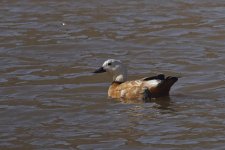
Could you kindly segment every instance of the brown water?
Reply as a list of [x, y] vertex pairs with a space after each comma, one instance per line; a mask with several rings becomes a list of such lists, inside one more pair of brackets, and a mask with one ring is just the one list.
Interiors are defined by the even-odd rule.
[[[128, 150], [145, 149], [225, 149], [225, 30], [225, 2], [221, 0], [213, 1], [175, 0], [169, 1], [165, 0], [137, 1], [99, 0], [95, 1], [87, 0], [68, 0], [63, 2], [54, 0], [45, 1], [27, 0], [0, 0], [0, 149], [71, 149], [86, 150], [121, 149]], [[139, 104], [125, 104], [107, 99], [107, 89], [112, 79], [104, 74], [94, 76], [91, 72], [102, 64], [107, 58], [115, 58], [124, 61], [128, 66], [131, 79], [154, 75], [158, 73], [182, 76], [172, 89], [170, 98], [160, 99], [153, 103]]]

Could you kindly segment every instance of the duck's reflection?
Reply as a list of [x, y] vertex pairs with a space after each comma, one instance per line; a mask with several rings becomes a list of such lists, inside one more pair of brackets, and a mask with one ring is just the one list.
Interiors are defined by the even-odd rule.
[[134, 117], [143, 118], [141, 117], [147, 118], [145, 117], [150, 118], [148, 117], [152, 118], [153, 116], [153, 119], [155, 115], [163, 114], [167, 113], [171, 113], [175, 112], [175, 111], [172, 106], [173, 106], [173, 103], [170, 97], [162, 97], [160, 98], [154, 99], [150, 102], [146, 103], [139, 104], [141, 103], [130, 103], [130, 105], [129, 109], [126, 110], [126, 114], [127, 112], [130, 116]]
[[168, 96], [164, 97], [162, 97], [155, 99], [154, 99], [150, 102], [156, 103], [158, 107], [156, 108], [161, 109], [166, 109], [166, 110], [170, 109], [170, 107], [172, 103], [171, 98]]

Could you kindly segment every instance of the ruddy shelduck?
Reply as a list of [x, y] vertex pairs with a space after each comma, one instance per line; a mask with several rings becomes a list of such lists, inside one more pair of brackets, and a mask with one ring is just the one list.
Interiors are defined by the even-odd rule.
[[166, 96], [168, 96], [171, 87], [178, 79], [178, 77], [173, 77], [169, 76], [165, 78], [164, 74], [160, 74], [156, 76], [148, 77], [136, 80], [128, 81], [127, 80], [127, 70], [125, 65], [119, 60], [111, 59], [107, 59], [100, 68], [94, 71], [94, 73], [100, 73], [107, 72], [111, 74], [113, 78], [113, 81], [108, 90], [108, 95], [110, 98], [119, 99], [123, 101], [139, 101], [146, 102], [151, 101], [152, 98], [156, 98]]

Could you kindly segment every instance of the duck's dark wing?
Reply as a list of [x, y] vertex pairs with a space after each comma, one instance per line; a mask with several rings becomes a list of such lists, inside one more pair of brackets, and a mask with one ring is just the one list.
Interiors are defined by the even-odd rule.
[[[143, 81], [147, 81], [145, 82], [146, 88], [147, 86], [151, 94], [151, 97], [157, 97], [170, 95], [169, 94], [170, 89], [172, 86], [178, 79], [177, 77], [173, 77], [169, 76], [165, 78], [166, 77], [162, 74], [158, 74], [160, 75], [144, 78]], [[155, 79], [156, 83], [159, 82], [156, 86], [154, 83], [154, 82], [151, 83], [152, 80], [153, 82]]]

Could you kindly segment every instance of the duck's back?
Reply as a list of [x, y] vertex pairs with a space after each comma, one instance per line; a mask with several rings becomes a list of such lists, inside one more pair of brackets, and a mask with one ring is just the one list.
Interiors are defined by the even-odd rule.
[[113, 98], [125, 100], [139, 100], [137, 101], [144, 100], [144, 101], [154, 98], [168, 95], [171, 87], [178, 79], [177, 77], [169, 77], [165, 78], [164, 75], [159, 75], [157, 76], [145, 78], [138, 80], [129, 81], [121, 83], [117, 82], [113, 82], [109, 88], [108, 92], [108, 96], [111, 98]]

